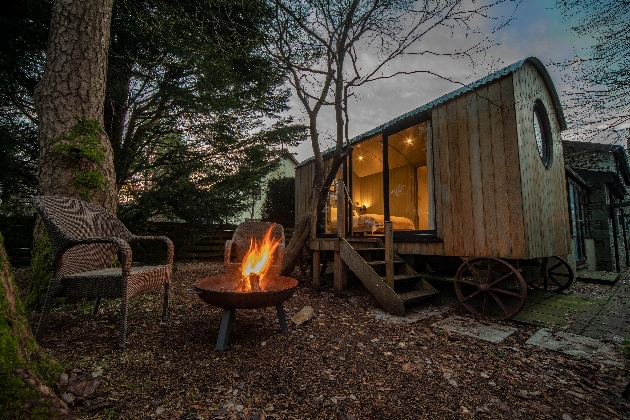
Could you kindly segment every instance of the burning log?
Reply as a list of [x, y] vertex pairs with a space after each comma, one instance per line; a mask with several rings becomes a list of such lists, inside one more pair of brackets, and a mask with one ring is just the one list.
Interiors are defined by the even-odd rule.
[[259, 281], [260, 283], [260, 278], [258, 274], [254, 273], [250, 273], [248, 277], [248, 281], [250, 286], [250, 290], [253, 292], [259, 292], [263, 291], [260, 286]]
[[266, 292], [260, 285], [260, 277], [257, 273], [252, 273], [248, 275], [244, 275], [233, 290], [235, 292]]

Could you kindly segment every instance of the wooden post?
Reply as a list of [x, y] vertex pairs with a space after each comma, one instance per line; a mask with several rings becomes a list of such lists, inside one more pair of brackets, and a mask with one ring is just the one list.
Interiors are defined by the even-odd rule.
[[[316, 250], [312, 245], [311, 247], [312, 253], [312, 260], [311, 265], [312, 269], [312, 277], [313, 287], [318, 290], [321, 286], [320, 279], [320, 272], [319, 268], [320, 260], [320, 256], [319, 245]], [[317, 237], [317, 223], [318, 217], [316, 204], [318, 197], [319, 192], [318, 188], [312, 188], [312, 203], [313, 203], [311, 219], [311, 238], [314, 239]]]
[[318, 199], [318, 196], [319, 192], [318, 188], [313, 188], [312, 202], [313, 204], [312, 208], [311, 223], [311, 238], [315, 238], [317, 235], [317, 221], [318, 217], [316, 203]]
[[431, 120], [427, 120], [426, 125], [426, 145], [427, 167], [428, 195], [428, 202], [429, 206], [428, 217], [428, 230], [436, 230], [435, 199], [435, 188], [434, 181], [435, 183], [433, 160], [433, 146], [432, 125]]
[[311, 267], [312, 273], [312, 286], [318, 291], [321, 285], [320, 272], [320, 258], [321, 254], [319, 249], [314, 249], [316, 250], [312, 250], [312, 269]]
[[387, 283], [393, 290], [394, 286], [394, 270], [393, 261], [394, 257], [393, 248], [393, 223], [390, 221], [384, 221], [385, 247], [385, 258], [386, 280]]
[[[335, 247], [334, 256], [334, 293], [336, 297], [341, 297], [343, 289], [347, 287], [347, 266], [343, 261], [341, 257], [339, 243], [337, 243]], [[345, 202], [344, 180], [338, 179], [335, 181], [337, 197], [337, 234], [339, 238], [345, 238], [345, 211], [346, 207]]]
[[344, 183], [342, 179], [336, 179], [337, 207], [337, 233], [338, 237], [342, 238], [346, 238], [346, 230], [345, 226], [346, 214], [346, 209], [347, 209], [345, 192]]

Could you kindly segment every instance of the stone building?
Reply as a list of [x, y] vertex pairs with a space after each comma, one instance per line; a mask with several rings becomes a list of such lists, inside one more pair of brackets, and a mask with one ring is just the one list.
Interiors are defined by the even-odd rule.
[[567, 141], [563, 141], [564, 156], [567, 173], [569, 207], [575, 262], [578, 270], [619, 272], [630, 265], [630, 254], [628, 250], [630, 208], [627, 205], [630, 200], [630, 173], [627, 154], [623, 146], [607, 144]]

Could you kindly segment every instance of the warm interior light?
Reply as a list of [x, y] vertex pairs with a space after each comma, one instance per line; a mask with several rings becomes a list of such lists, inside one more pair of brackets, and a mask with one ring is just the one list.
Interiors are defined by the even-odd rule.
[[412, 144], [412, 139], [410, 138], [408, 139], [407, 140], [407, 144]]
[[363, 160], [363, 156], [359, 155], [361, 156], [358, 156], [358, 160], [362, 161]]

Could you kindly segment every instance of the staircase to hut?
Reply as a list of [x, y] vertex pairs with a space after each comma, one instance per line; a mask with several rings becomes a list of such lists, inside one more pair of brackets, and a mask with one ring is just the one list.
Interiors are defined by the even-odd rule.
[[383, 307], [388, 312], [395, 315], [404, 316], [407, 307], [424, 302], [439, 303], [440, 298], [439, 291], [430, 284], [403, 259], [387, 247], [387, 251], [383, 240], [379, 238], [359, 237], [340, 238], [340, 255], [342, 259]]

